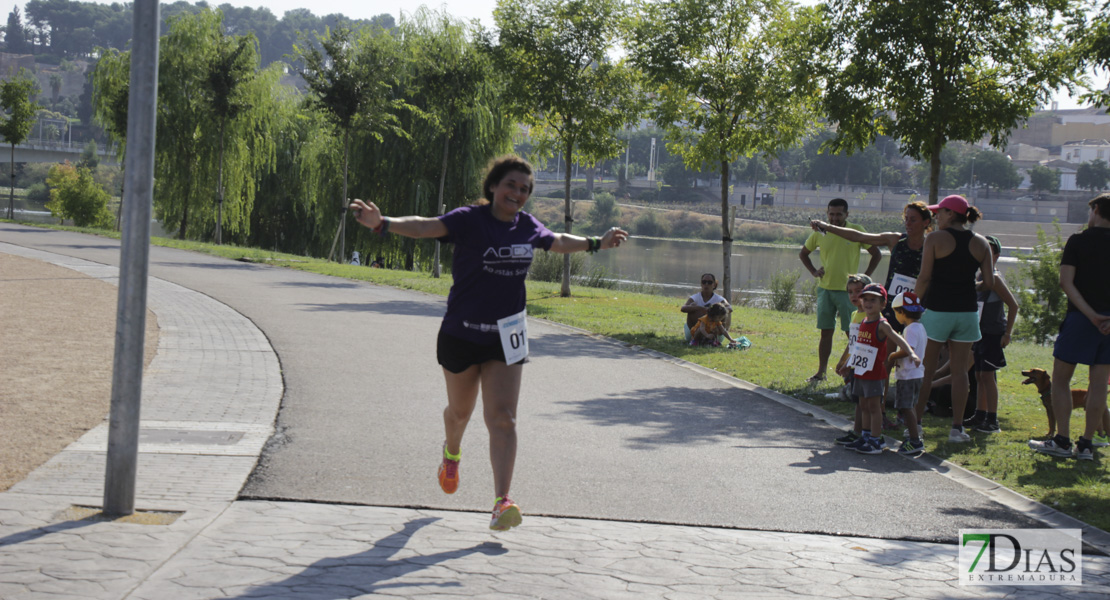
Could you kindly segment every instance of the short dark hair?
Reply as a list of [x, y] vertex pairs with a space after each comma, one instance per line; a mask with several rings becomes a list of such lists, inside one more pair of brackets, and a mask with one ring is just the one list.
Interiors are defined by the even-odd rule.
[[846, 213], [848, 210], [848, 203], [845, 199], [841, 198], [834, 198], [828, 203], [828, 207], [840, 207], [844, 208]]
[[534, 171], [532, 165], [521, 157], [514, 155], [506, 155], [497, 158], [492, 161], [482, 185], [484, 198], [489, 202], [493, 202], [493, 187], [500, 183], [503, 178], [510, 172], [520, 172], [528, 176], [529, 182], [529, 195], [534, 189]]
[[1089, 207], [1093, 208], [1099, 216], [1105, 219], [1110, 219], [1110, 193], [1103, 193], [1088, 202]]
[[726, 314], [727, 314], [727, 310], [722, 303], [715, 303], [708, 308], [707, 312], [707, 316], [714, 320], [718, 320], [723, 319]]

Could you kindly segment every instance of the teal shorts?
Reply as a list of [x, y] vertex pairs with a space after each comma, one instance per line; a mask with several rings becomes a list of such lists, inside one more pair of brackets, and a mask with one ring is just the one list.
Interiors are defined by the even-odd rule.
[[979, 317], [977, 311], [963, 312], [940, 312], [932, 310], [926, 310], [920, 320], [926, 331], [928, 339], [939, 342], [955, 341], [960, 342], [978, 342], [981, 338], [979, 326]]
[[836, 328], [836, 319], [839, 313], [841, 331], [848, 331], [852, 315], [856, 310], [855, 306], [851, 303], [848, 292], [844, 290], [830, 290], [818, 287], [817, 296], [817, 329], [831, 330]]

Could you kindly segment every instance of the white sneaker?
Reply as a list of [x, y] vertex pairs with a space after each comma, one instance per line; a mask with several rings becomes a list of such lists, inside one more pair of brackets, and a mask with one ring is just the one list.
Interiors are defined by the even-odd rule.
[[[925, 438], [923, 428], [920, 423], [918, 426], [919, 435], [919, 439], [923, 442]], [[910, 439], [910, 435], [908, 427], [903, 432], [903, 439], [906, 440]]]
[[951, 429], [948, 441], [955, 443], [965, 443], [971, 441], [971, 436], [965, 432], [958, 429]]

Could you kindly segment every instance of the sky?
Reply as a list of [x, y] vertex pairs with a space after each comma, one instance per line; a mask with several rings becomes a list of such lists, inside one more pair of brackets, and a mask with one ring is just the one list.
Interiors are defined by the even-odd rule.
[[[405, 3], [401, 0], [327, 0], [319, 6], [307, 0], [216, 0], [208, 0], [209, 4], [215, 6], [229, 4], [239, 7], [249, 6], [257, 8], [265, 6], [280, 19], [285, 11], [297, 8], [307, 8], [319, 16], [335, 13], [340, 13], [355, 19], [368, 19], [383, 13], [388, 13], [399, 19], [401, 11], [410, 12], [421, 5], [416, 2]], [[426, 4], [429, 8], [438, 9], [444, 6], [453, 16], [467, 20], [478, 19], [488, 28], [494, 27], [492, 13], [496, 5], [496, 0], [451, 0], [437, 4], [434, 1]], [[1068, 97], [1066, 90], [1061, 90], [1055, 97], [1060, 109], [1078, 108], [1080, 105], [1077, 99]], [[1102, 87], [1106, 86], [1110, 77], [1105, 72], [1093, 79]], [[816, 4], [818, 0], [801, 0], [801, 4]], [[114, 0], [92, 0], [101, 3], [110, 4]], [[197, 0], [186, 0], [194, 3]]]

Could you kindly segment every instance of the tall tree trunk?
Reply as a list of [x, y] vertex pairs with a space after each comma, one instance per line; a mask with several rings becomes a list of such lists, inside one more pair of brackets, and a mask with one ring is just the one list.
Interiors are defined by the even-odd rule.
[[348, 202], [348, 176], [349, 154], [349, 128], [344, 131], [344, 160], [343, 183], [343, 192], [341, 200], [342, 206], [340, 213], [341, 216], [340, 229], [339, 253], [338, 262], [342, 264], [347, 262], [345, 251], [345, 231], [346, 217]]
[[185, 193], [183, 196], [183, 213], [178, 235], [180, 240], [184, 240], [186, 235], [189, 207], [189, 198], [191, 191], [191, 178], [185, 187]]
[[928, 204], [934, 205], [938, 202], [939, 188], [939, 183], [941, 163], [941, 151], [944, 145], [944, 141], [943, 137], [938, 135], [934, 139], [932, 145], [932, 152], [930, 158], [930, 185], [929, 200]]
[[[573, 151], [573, 142], [567, 142], [565, 157], [565, 165], [566, 165], [564, 190], [565, 194], [565, 232], [568, 234], [572, 233], [572, 227], [573, 217], [572, 213], [571, 190], [572, 165]], [[565, 254], [563, 258], [563, 272], [561, 290], [561, 297], [570, 297], [570, 254]]]
[[15, 178], [14, 167], [14, 152], [15, 144], [11, 143], [10, 180], [10, 191], [9, 204], [8, 219], [14, 219], [14, 182]]
[[[441, 176], [440, 178], [435, 213], [438, 215], [442, 214], [444, 204], [443, 203], [446, 176], [448, 164], [450, 133], [450, 127], [449, 125], [445, 138], [441, 168]], [[438, 278], [441, 276], [440, 254], [441, 250], [441, 245], [437, 238], [434, 245], [433, 277]]]
[[224, 201], [223, 174], [224, 162], [224, 139], [225, 121], [221, 118], [220, 129], [219, 164], [218, 177], [218, 214], [216, 226], [216, 245], [222, 245], [222, 212]]
[[731, 304], [731, 225], [728, 198], [728, 184], [729, 178], [727, 161], [721, 161], [721, 202], [722, 236], [723, 267], [722, 272], [722, 294]]

